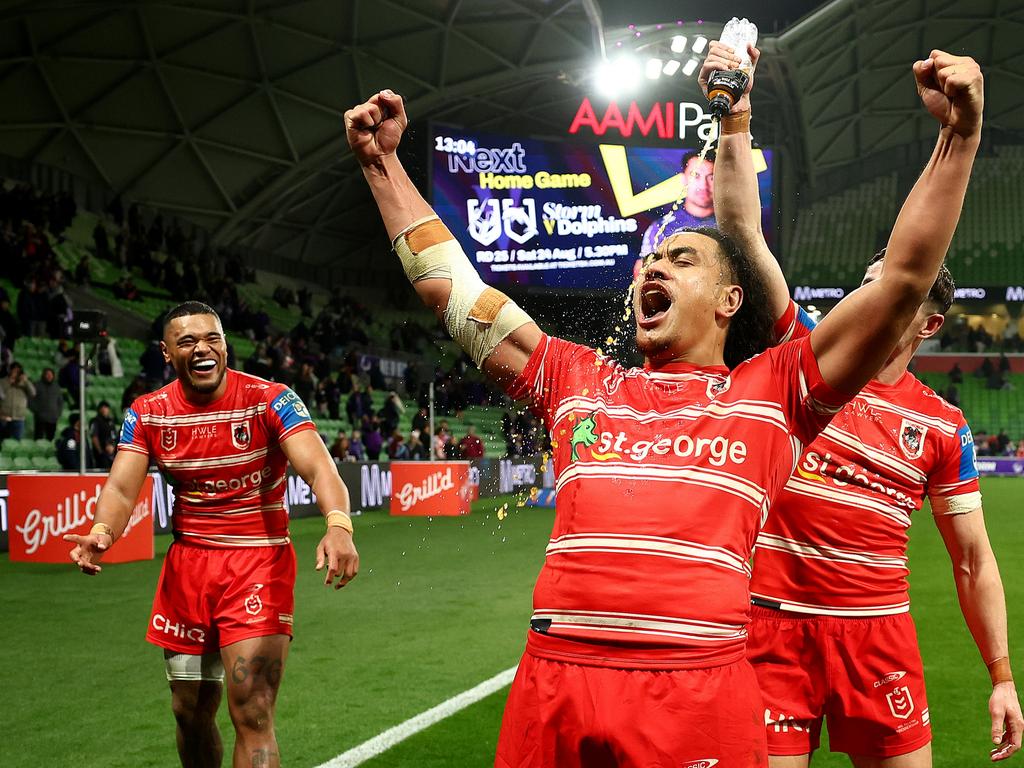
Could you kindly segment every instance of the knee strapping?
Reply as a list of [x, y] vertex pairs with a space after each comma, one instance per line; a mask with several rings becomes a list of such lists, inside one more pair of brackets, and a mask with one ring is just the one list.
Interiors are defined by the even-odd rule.
[[198, 655], [194, 654], [176, 653], [165, 658], [165, 667], [166, 677], [169, 682], [182, 681], [206, 681], [223, 682], [225, 671], [220, 655], [216, 653]]

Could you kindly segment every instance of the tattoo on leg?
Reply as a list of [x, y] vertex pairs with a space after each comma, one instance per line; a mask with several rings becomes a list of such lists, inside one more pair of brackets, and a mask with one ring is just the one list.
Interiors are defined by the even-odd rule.
[[251, 657], [248, 661], [245, 657], [237, 656], [232, 667], [232, 681], [237, 684], [242, 684], [249, 679], [250, 674], [255, 678], [263, 676], [272, 687], [277, 688], [280, 682], [283, 670], [283, 660], [262, 656]]
[[[275, 758], [279, 758], [279, 754], [268, 748], [260, 748], [252, 751], [251, 762], [252, 768], [266, 768], [279, 763]], [[273, 757], [275, 760], [271, 761]]]
[[246, 681], [249, 675], [249, 670], [244, 657], [238, 656], [235, 661], [232, 667], [232, 679], [236, 684], [240, 684]]

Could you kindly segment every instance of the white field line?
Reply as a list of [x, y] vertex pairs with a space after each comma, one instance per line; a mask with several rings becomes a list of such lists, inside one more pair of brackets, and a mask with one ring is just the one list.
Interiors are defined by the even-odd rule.
[[515, 675], [517, 667], [513, 667], [499, 673], [493, 677], [381, 733], [367, 741], [343, 753], [320, 765], [316, 768], [353, 768], [382, 753], [406, 739], [490, 695], [511, 683]]

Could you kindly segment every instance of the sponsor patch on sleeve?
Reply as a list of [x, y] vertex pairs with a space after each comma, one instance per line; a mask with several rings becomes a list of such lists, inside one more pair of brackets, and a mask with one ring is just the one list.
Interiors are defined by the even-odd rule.
[[280, 418], [283, 432], [286, 432], [301, 424], [312, 421], [307, 407], [293, 390], [287, 388], [278, 395], [271, 402], [270, 410]]
[[970, 428], [965, 424], [958, 429], [957, 434], [960, 444], [960, 455], [959, 478], [961, 481], [979, 477], [979, 473], [977, 468], [975, 443]]

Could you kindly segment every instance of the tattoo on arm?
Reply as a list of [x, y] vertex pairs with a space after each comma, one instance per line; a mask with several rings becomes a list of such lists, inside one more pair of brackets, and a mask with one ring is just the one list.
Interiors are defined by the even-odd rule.
[[276, 689], [279, 686], [283, 671], [283, 659], [264, 656], [256, 656], [249, 659], [238, 655], [233, 663], [231, 673], [232, 681], [236, 684], [244, 684], [251, 676], [255, 682], [257, 678], [263, 677], [269, 685]]

